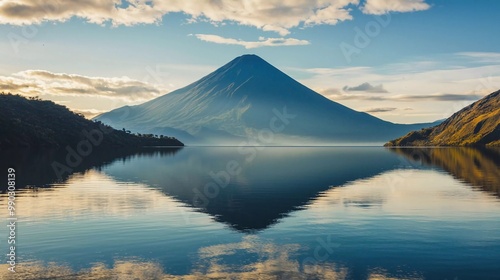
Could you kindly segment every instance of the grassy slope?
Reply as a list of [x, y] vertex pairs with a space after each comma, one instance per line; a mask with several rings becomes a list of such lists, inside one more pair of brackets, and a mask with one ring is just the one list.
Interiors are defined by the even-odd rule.
[[[75, 145], [85, 138], [83, 131], [103, 131], [102, 124], [85, 119], [83, 116], [73, 113], [65, 107], [54, 103], [50, 101], [45, 101], [34, 99], [27, 99], [19, 95], [5, 94], [0, 94], [0, 147], [59, 147], [69, 145]], [[111, 131], [105, 134], [99, 147], [112, 147], [116, 146], [125, 147], [156, 146], [184, 146], [181, 142], [174, 138], [166, 137], [161, 138], [138, 136], [104, 126], [105, 131]]]
[[500, 91], [497, 91], [464, 108], [439, 125], [434, 127], [411, 132], [400, 138], [391, 141], [385, 146], [500, 146]]

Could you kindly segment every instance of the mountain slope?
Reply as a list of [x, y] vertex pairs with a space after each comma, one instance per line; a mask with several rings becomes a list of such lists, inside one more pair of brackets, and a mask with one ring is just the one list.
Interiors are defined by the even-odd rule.
[[500, 90], [488, 95], [454, 114], [438, 126], [411, 132], [400, 138], [391, 141], [385, 146], [500, 146]]
[[381, 120], [368, 114], [355, 111], [330, 100], [299, 83], [256, 55], [244, 55], [239, 57], [199, 80], [185, 87], [140, 105], [123, 107], [101, 115], [95, 118], [116, 127], [123, 127], [135, 131], [154, 133], [161, 133], [166, 131], [187, 143], [220, 144], [226, 143], [237, 144], [248, 138], [260, 140], [269, 144], [301, 144], [355, 142], [383, 142], [414, 129], [418, 129], [426, 125], [398, 125]]
[[99, 122], [94, 122], [72, 112], [65, 107], [52, 102], [35, 99], [27, 99], [19, 95], [5, 94], [0, 94], [0, 147], [63, 147], [69, 145], [74, 147], [83, 140], [90, 140], [95, 147], [110, 147], [114, 146], [125, 147], [156, 146], [184, 146], [181, 142], [174, 138], [166, 137], [157, 138], [151, 135], [138, 136], [114, 129]]

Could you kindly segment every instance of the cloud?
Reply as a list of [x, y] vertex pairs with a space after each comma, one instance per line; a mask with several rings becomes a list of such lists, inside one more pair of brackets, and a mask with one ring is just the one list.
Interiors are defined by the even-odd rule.
[[328, 97], [331, 96], [337, 96], [341, 94], [341, 91], [339, 89], [335, 88], [328, 88], [324, 89], [319, 89], [316, 91]]
[[344, 92], [338, 89], [334, 88], [319, 88], [321, 89], [316, 89], [317, 92], [330, 99], [335, 101], [346, 100], [354, 100], [375, 101], [381, 101], [389, 99], [384, 97], [379, 96], [375, 96], [371, 94], [353, 94], [351, 93], [347, 94]]
[[346, 6], [350, 4], [354, 4], [358, 5], [359, 1], [330, 1], [331, 4], [326, 6], [322, 8], [318, 8], [315, 13], [310, 16], [304, 22], [305, 26], [310, 26], [314, 25], [323, 24], [335, 25], [340, 21], [352, 20], [353, 18], [350, 13], [350, 9], [346, 9]]
[[362, 12], [366, 14], [371, 14], [378, 15], [385, 14], [391, 12], [408, 12], [421, 11], [429, 9], [430, 5], [423, 0], [366, 0], [365, 4], [361, 8]]
[[397, 101], [404, 102], [427, 101], [474, 101], [478, 100], [483, 97], [482, 95], [473, 93], [469, 94], [446, 94], [442, 93], [438, 94], [407, 95], [380, 96], [375, 96], [367, 94], [353, 94], [331, 93], [329, 89], [319, 91], [320, 93], [333, 100], [352, 100], [375, 101]]
[[345, 91], [362, 91], [376, 93], [387, 93], [389, 92], [385, 89], [384, 89], [382, 84], [378, 85], [379, 86], [374, 86], [369, 83], [366, 82], [354, 87], [350, 87], [346, 86], [342, 89]]
[[[384, 99], [393, 96], [430, 96], [430, 101], [439, 100], [474, 99], [474, 94], [477, 98], [500, 89], [500, 67], [498, 63], [491, 62], [485, 65], [478, 65], [474, 63], [479, 59], [470, 56], [454, 55], [444, 60], [440, 60], [433, 62], [428, 62], [421, 66], [417, 62], [409, 61], [405, 63], [388, 64], [377, 67], [319, 68], [302, 69], [309, 76], [299, 81], [323, 94], [328, 88], [338, 88], [339, 83], [350, 85], [360, 85], [367, 83], [374, 85], [383, 84], [384, 88], [390, 88], [390, 93], [384, 94]], [[380, 98], [381, 95], [367, 94], [363, 92], [350, 91], [340, 98], [351, 99], [355, 98], [359, 100], [360, 96], [367, 99]], [[473, 55], [484, 57], [489, 57], [493, 60], [497, 56], [493, 53]], [[449, 96], [449, 92], [457, 95]], [[430, 68], [429, 65], [436, 65]]]
[[[322, 94], [326, 97], [341, 104], [359, 111], [363, 111], [368, 108], [394, 107], [402, 109], [389, 114], [384, 115], [384, 119], [394, 122], [407, 123], [414, 123], [446, 118], [462, 108], [483, 97], [500, 89], [500, 63], [495, 62], [498, 53], [454, 53], [438, 58], [433, 56], [380, 65], [376, 67], [361, 66], [353, 67], [323, 68], [294, 68], [300, 82]], [[391, 93], [377, 94], [359, 91], [341, 91], [344, 85], [356, 86], [364, 83], [369, 83], [373, 85], [382, 84]], [[483, 58], [491, 62], [476, 63]], [[413, 110], [402, 110], [410, 106]]]
[[456, 55], [463, 56], [469, 58], [471, 58], [475, 60], [475, 62], [490, 63], [500, 63], [500, 53], [492, 52], [458, 52], [460, 53], [456, 53]]
[[205, 34], [194, 34], [197, 38], [203, 41], [215, 43], [220, 44], [235, 45], [239, 45], [249, 49], [263, 47], [286, 46], [308, 45], [310, 42], [305, 40], [301, 40], [292, 38], [266, 38], [260, 37], [258, 41], [245, 41], [237, 39], [229, 38], [225, 38], [217, 35]]
[[7, 24], [21, 25], [28, 24], [37, 24], [47, 21], [56, 21], [63, 22], [73, 17], [81, 18], [91, 23], [102, 24], [110, 20], [113, 25], [126, 25], [128, 26], [140, 23], [155, 23], [160, 21], [163, 13], [147, 2], [143, 0], [132, 1], [108, 0], [86, 0], [82, 1], [62, 0], [54, 1], [32, 0], [19, 0], [17, 1], [6, 1], [0, 4], [0, 23]]
[[89, 119], [91, 119], [96, 116], [103, 113], [108, 112], [107, 110], [102, 110], [90, 109], [86, 110], [78, 109], [72, 109], [73, 112], [81, 114], [86, 118]]
[[117, 78], [91, 77], [73, 74], [57, 73], [41, 70], [28, 70], [16, 73], [9, 77], [0, 76], [0, 91], [32, 96], [39, 95], [60, 95], [71, 96], [78, 95], [95, 96], [113, 98], [118, 98], [131, 101], [144, 100], [148, 100], [162, 94], [162, 90], [153, 85], [142, 82], [125, 77]]
[[[196, 1], [180, 0], [163, 1], [159, 0], [86, 0], [82, 1], [64, 0], [52, 1], [34, 0], [0, 1], [0, 24], [11, 24], [16, 25], [37, 24], [50, 21], [63, 22], [75, 17], [91, 23], [102, 24], [110, 23], [114, 26], [144, 24], [160, 24], [163, 16], [172, 13], [183, 13], [189, 17], [188, 22], [193, 23], [203, 21], [218, 25], [230, 22], [242, 25], [255, 27], [262, 30], [276, 32], [283, 36], [289, 34], [292, 27], [305, 27], [323, 24], [334, 25], [341, 21], [352, 20], [352, 9], [359, 6], [360, 0], [294, 0], [284, 1], [272, 0], [268, 1], [254, 0], [241, 1], [225, 0], [200, 0]], [[384, 13], [393, 11], [402, 12], [426, 9], [430, 7], [422, 1], [400, 0], [368, 0], [362, 8], [365, 13]]]
[[[36, 280], [38, 275], [42, 275], [49, 279], [170, 279], [174, 280], [189, 279], [239, 279], [243, 280], [264, 279], [346, 279], [349, 274], [349, 269], [341, 264], [331, 262], [299, 261], [298, 253], [307, 249], [297, 244], [277, 244], [263, 239], [244, 236], [241, 242], [223, 244], [199, 248], [197, 253], [193, 254], [194, 262], [187, 274], [177, 275], [163, 269], [161, 264], [151, 261], [116, 260], [111, 266], [101, 263], [92, 263], [90, 269], [74, 270], [63, 263], [51, 263], [47, 264], [40, 261], [28, 262], [23, 262], [16, 271], [18, 279]], [[0, 264], [0, 278], [4, 279], [9, 278], [8, 264]], [[387, 279], [387, 276], [369, 272], [368, 279]], [[318, 238], [319, 242], [329, 241], [331, 236]], [[233, 260], [235, 256], [241, 256], [242, 261], [235, 264]], [[337, 244], [328, 243], [328, 250]], [[317, 248], [322, 248], [322, 243], [318, 243]]]
[[374, 108], [366, 110], [363, 112], [370, 113], [375, 113], [388, 112], [397, 110], [397, 108], [391, 107], [384, 107], [380, 108]]
[[426, 101], [430, 100], [439, 101], [475, 101], [483, 97], [477, 94], [450, 94], [442, 93], [440, 94], [417, 95], [404, 95], [391, 97], [392, 100], [407, 101], [411, 102], [414, 101]]

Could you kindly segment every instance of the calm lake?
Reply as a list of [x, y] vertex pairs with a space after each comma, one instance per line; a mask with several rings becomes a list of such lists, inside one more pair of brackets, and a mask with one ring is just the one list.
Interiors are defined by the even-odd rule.
[[[2, 152], [1, 159], [3, 193], [0, 198], [0, 237], [3, 260], [0, 269], [0, 279], [402, 279], [499, 279], [500, 269], [500, 150], [463, 148], [389, 149], [379, 147], [186, 147], [181, 149], [143, 150], [137, 154], [114, 151], [92, 155], [58, 178], [51, 165], [55, 161], [64, 163], [64, 156], [54, 152]], [[6, 170], [9, 166], [16, 168], [17, 263], [15, 275], [7, 270], [8, 237], [7, 218]]]

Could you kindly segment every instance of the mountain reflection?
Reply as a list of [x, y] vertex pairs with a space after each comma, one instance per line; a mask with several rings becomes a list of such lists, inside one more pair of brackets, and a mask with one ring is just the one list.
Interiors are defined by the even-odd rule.
[[[130, 209], [144, 207], [158, 194], [164, 194], [178, 205], [187, 206], [192, 210], [208, 214], [215, 220], [241, 232], [250, 233], [268, 228], [294, 211], [306, 208], [328, 190], [361, 179], [367, 179], [397, 169], [424, 169], [438, 166], [459, 179], [482, 190], [500, 195], [500, 151], [492, 149], [452, 148], [389, 149], [361, 147], [318, 147], [270, 148], [189, 147], [181, 149], [169, 149], [132, 151], [120, 150], [94, 153], [71, 171], [89, 177], [97, 174], [93, 169], [105, 176], [106, 185], [113, 186], [112, 181], [131, 183], [151, 187], [155, 192], [135, 193], [136, 202]], [[64, 161], [65, 153], [60, 151], [39, 152], [1, 152], [3, 159], [0, 164], [4, 171], [10, 166], [17, 167], [17, 186], [63, 186], [76, 175], [66, 174], [61, 185], [51, 166], [55, 160]], [[346, 207], [371, 208], [383, 207], [384, 197], [358, 197], [342, 201]], [[96, 193], [83, 208], [109, 204], [130, 203], [131, 190], [120, 195], [117, 187], [114, 198], [100, 204], [101, 197]], [[75, 191], [67, 190], [67, 205], [79, 199]], [[388, 183], [397, 184], [404, 179], [394, 175]], [[129, 209], [123, 205], [116, 209]], [[128, 196], [122, 202], [118, 198]]]
[[[173, 153], [147, 152], [117, 158], [70, 176], [60, 183], [52, 183], [50, 188], [18, 190], [16, 201], [20, 206], [16, 214], [22, 223], [19, 233], [23, 241], [18, 253], [22, 257], [15, 276], [8, 273], [7, 264], [0, 265], [0, 279], [68, 279], [446, 279], [457, 275], [469, 279], [482, 279], [497, 272], [500, 253], [498, 230], [500, 226], [498, 198], [484, 193], [492, 191], [484, 186], [496, 185], [494, 167], [498, 165], [494, 152], [478, 152], [472, 149], [442, 149], [441, 153], [427, 150], [406, 150], [391, 152], [383, 148], [325, 148], [263, 148], [252, 158], [235, 148], [188, 148]], [[474, 177], [481, 192], [472, 190], [464, 178], [443, 171], [448, 165], [432, 168], [441, 158], [459, 160], [466, 166], [449, 164], [459, 171], [474, 163], [477, 169], [471, 168], [470, 172], [483, 174]], [[216, 194], [205, 193], [206, 184], [217, 183], [221, 171], [229, 172], [228, 163], [236, 162], [240, 168]], [[200, 204], [200, 193], [206, 196], [206, 203]], [[0, 199], [0, 208], [6, 208], [6, 199]]]
[[[138, 182], [145, 182], [158, 188], [166, 194], [202, 212], [210, 214], [215, 220], [227, 224], [234, 229], [245, 232], [252, 232], [264, 229], [274, 224], [294, 210], [302, 209], [320, 193], [334, 186], [339, 186], [358, 179], [372, 177], [385, 171], [396, 168], [402, 163], [399, 157], [379, 148], [278, 148], [274, 147], [260, 151], [250, 160], [236, 148], [185, 148], [173, 157], [165, 158], [139, 157], [125, 165], [118, 163], [112, 164], [103, 169], [105, 173], [119, 181]], [[231, 162], [242, 168], [238, 174], [228, 176], [227, 165]]]
[[500, 197], [500, 149], [496, 148], [475, 148], [467, 147], [453, 148], [391, 148], [390, 150], [398, 154], [403, 155], [416, 165], [421, 164], [429, 166], [435, 166], [444, 170], [456, 178], [467, 183], [480, 190], [488, 192]]

